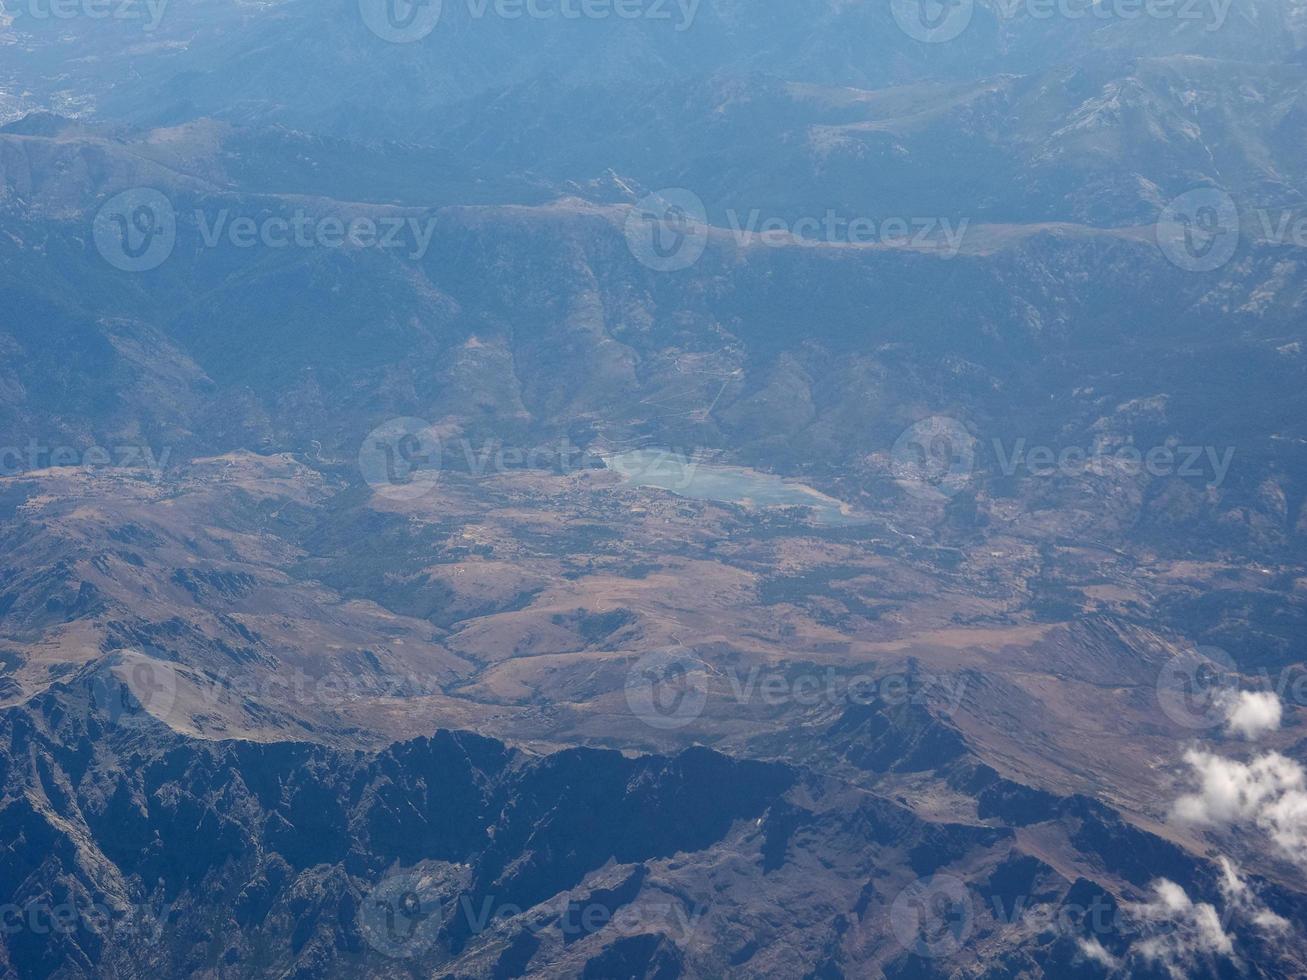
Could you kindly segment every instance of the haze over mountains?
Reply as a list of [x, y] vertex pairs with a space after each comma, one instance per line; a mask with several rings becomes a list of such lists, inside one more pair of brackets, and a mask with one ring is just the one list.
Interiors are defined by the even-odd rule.
[[[885, 977], [1303, 976], [1307, 579], [1307, 264], [1307, 7], [1291, 0], [1130, 4], [715, 0], [574, 5], [197, 0], [104, 7], [23, 1], [0, 14], [0, 974], [19, 976]], [[668, 467], [660, 480], [628, 479], [615, 458]]]

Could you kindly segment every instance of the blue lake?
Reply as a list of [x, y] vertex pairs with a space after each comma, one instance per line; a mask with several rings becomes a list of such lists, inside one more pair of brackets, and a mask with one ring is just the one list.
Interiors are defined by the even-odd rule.
[[741, 505], [749, 508], [802, 507], [809, 509], [815, 522], [825, 524], [852, 524], [861, 522], [859, 516], [847, 505], [804, 484], [745, 468], [698, 461], [683, 454], [660, 450], [634, 450], [604, 458], [606, 467], [619, 474], [628, 484], [662, 489], [684, 497]]

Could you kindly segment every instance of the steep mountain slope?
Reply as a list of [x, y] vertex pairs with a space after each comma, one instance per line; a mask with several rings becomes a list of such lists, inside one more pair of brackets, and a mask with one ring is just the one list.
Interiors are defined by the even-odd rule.
[[[1128, 945], [1117, 895], [1136, 897], [1158, 873], [1200, 896], [1219, 896], [1215, 870], [1166, 841], [1125, 828], [1106, 807], [1081, 798], [1018, 804], [1022, 788], [1009, 784], [998, 807], [992, 774], [977, 773], [980, 812], [956, 821], [921, 821], [899, 805], [779, 766], [734, 761], [701, 749], [666, 759], [577, 750], [531, 759], [488, 739], [443, 732], [366, 756], [299, 744], [191, 743], [116, 708], [131, 701], [114, 674], [91, 670], [0, 720], [5, 753], [3, 818], [21, 847], [5, 853], [6, 901], [30, 918], [59, 908], [67, 925], [47, 935], [21, 928], [6, 948], [7, 966], [25, 976], [135, 976], [144, 971], [207, 976], [547, 976], [734, 976], [861, 971], [876, 963], [889, 976], [944, 976], [937, 957], [954, 952], [949, 931], [913, 936], [900, 913], [914, 873], [963, 888], [957, 911], [967, 939], [982, 937], [968, 966], [1000, 944], [1009, 969], [1039, 969], [1064, 975], [1087, 968], [1077, 940], [1098, 935], [1116, 950]], [[1236, 924], [1241, 951], [1269, 968], [1278, 961], [1251, 926]], [[1262, 882], [1262, 898], [1293, 915], [1290, 896]], [[965, 871], [973, 892], [950, 874]]]
[[[445, 1], [408, 8], [431, 32], [393, 44], [372, 0], [199, 1], [118, 8], [6, 3], [0, 13], [0, 974], [24, 977], [896, 977], [1301, 976], [1307, 915], [1300, 864], [1307, 558], [1303, 233], [1307, 10], [1299, 0], [1167, 4], [716, 0], [638, 5], [640, 17], [512, 16], [513, 4]], [[1206, 767], [1206, 792], [1243, 780], [1236, 802], [1189, 796]], [[932, 13], [954, 37], [918, 36]]]

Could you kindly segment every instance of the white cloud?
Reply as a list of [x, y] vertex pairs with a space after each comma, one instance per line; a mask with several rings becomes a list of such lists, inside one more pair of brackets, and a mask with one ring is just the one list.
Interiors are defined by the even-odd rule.
[[1122, 962], [1103, 947], [1099, 940], [1091, 937], [1087, 939], [1083, 938], [1078, 941], [1079, 950], [1084, 957], [1101, 966], [1110, 973], [1121, 968]]
[[[1139, 928], [1140, 936], [1123, 955], [1127, 961], [1142, 961], [1162, 969], [1177, 980], [1193, 975], [1203, 961], [1221, 957], [1238, 963], [1231, 924], [1238, 922], [1253, 926], [1268, 941], [1280, 941], [1293, 930], [1290, 922], [1269, 909], [1228, 858], [1217, 859], [1224, 917], [1212, 903], [1193, 901], [1181, 886], [1166, 878], [1152, 881], [1150, 900], [1123, 906]], [[1175, 809], [1177, 819], [1207, 825], [1251, 824], [1262, 829], [1295, 860], [1302, 861], [1307, 838], [1307, 773], [1299, 764], [1271, 751], [1247, 764], [1193, 749], [1184, 756], [1198, 785], [1197, 791], [1178, 799]], [[1084, 956], [1114, 973], [1123, 964], [1095, 941], [1081, 941], [1080, 950]]]
[[1264, 734], [1279, 729], [1282, 717], [1282, 708], [1279, 697], [1273, 692], [1240, 691], [1232, 696], [1227, 707], [1226, 728], [1227, 732], [1240, 735], [1249, 740], [1255, 740]]
[[1157, 879], [1152, 884], [1153, 896], [1150, 901], [1126, 906], [1128, 910], [1139, 923], [1145, 936], [1132, 946], [1129, 954], [1165, 968], [1172, 977], [1183, 978], [1190, 975], [1196, 962], [1202, 957], [1213, 956], [1232, 957], [1234, 953], [1233, 941], [1223, 929], [1218, 911], [1210, 903], [1194, 903], [1181, 886], [1167, 879]]
[[1224, 856], [1219, 859], [1222, 875], [1219, 884], [1228, 910], [1241, 918], [1251, 922], [1264, 932], [1277, 935], [1286, 934], [1291, 928], [1289, 921], [1278, 915], [1265, 906], [1249, 885], [1240, 875], [1237, 867]]
[[1095, 939], [1080, 940], [1079, 946], [1081, 954], [1112, 972], [1125, 968], [1129, 973], [1129, 962], [1142, 961], [1165, 970], [1172, 977], [1180, 980], [1199, 972], [1200, 963], [1219, 957], [1238, 963], [1231, 925], [1236, 922], [1252, 924], [1267, 940], [1279, 940], [1292, 931], [1291, 923], [1268, 909], [1232, 862], [1221, 857], [1219, 885], [1224, 904], [1224, 915], [1211, 903], [1193, 901], [1181, 886], [1167, 879], [1156, 879], [1150, 884], [1151, 896], [1146, 902], [1125, 904], [1124, 909], [1134, 922], [1140, 936], [1120, 958], [1112, 955]]
[[1207, 826], [1253, 825], [1264, 831], [1292, 860], [1307, 866], [1307, 774], [1301, 765], [1275, 752], [1267, 753], [1247, 764], [1192, 749], [1184, 755], [1199, 785], [1196, 792], [1179, 798], [1174, 809], [1175, 818], [1183, 822]]

